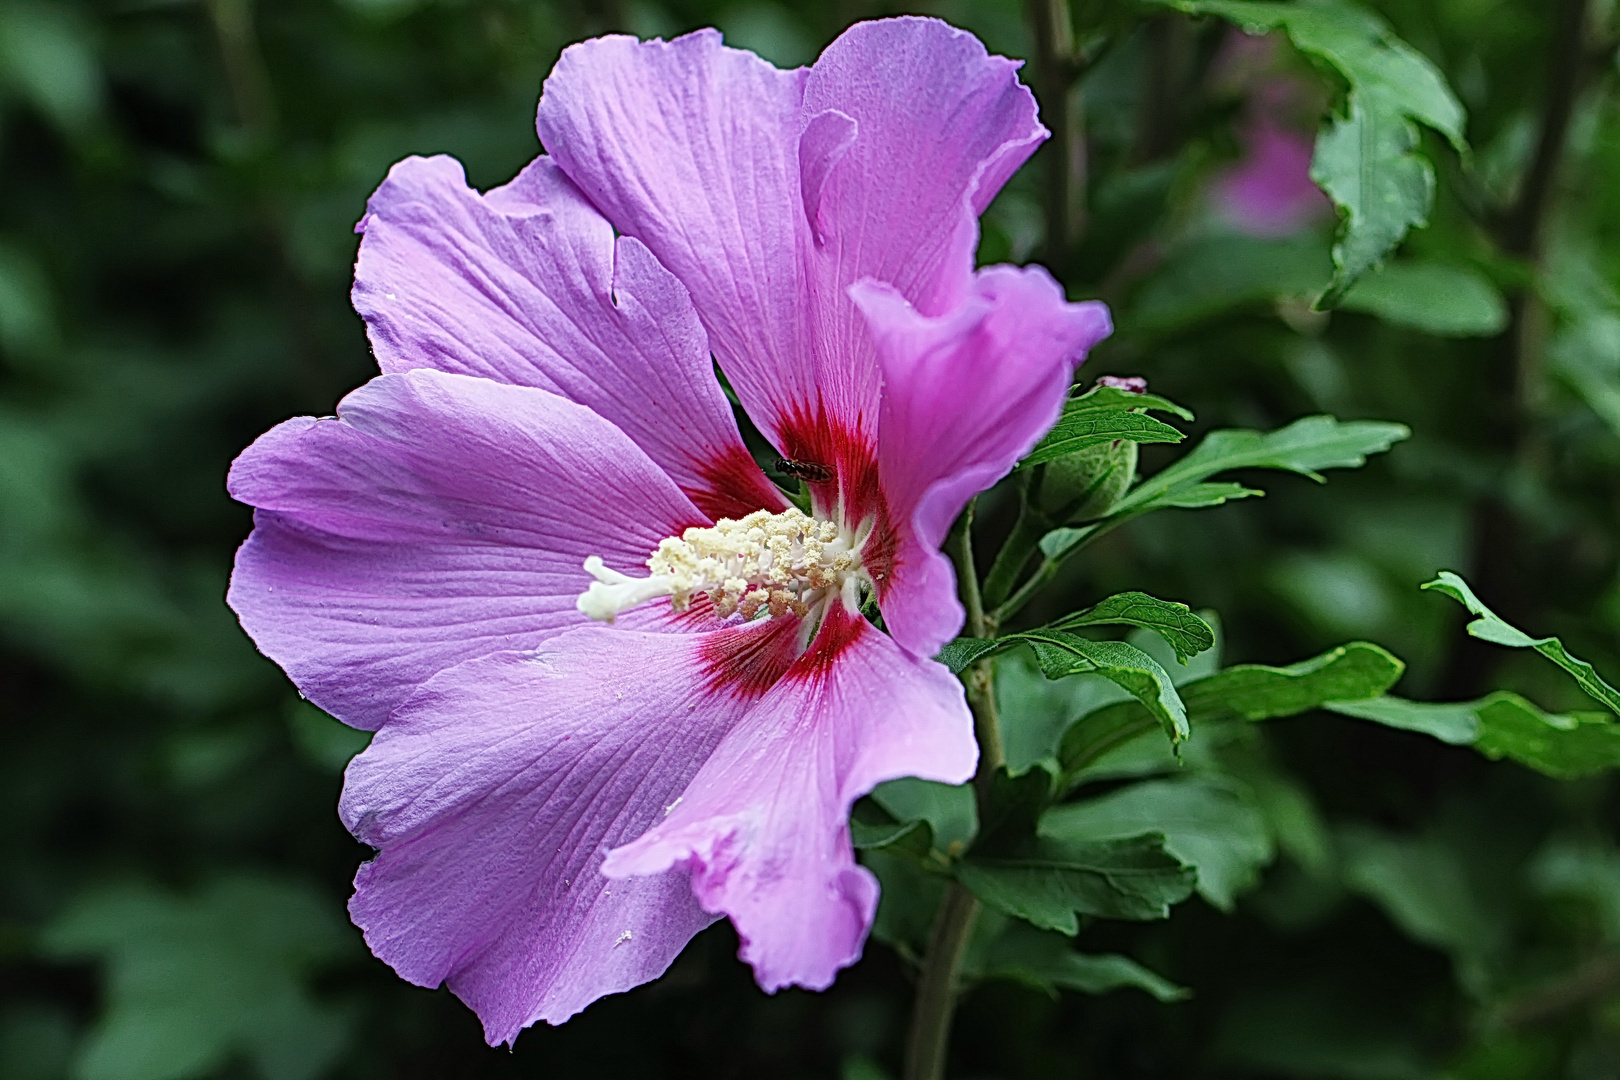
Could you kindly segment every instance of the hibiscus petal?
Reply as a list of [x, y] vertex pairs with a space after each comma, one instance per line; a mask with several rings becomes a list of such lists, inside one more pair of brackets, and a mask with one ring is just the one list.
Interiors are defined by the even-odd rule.
[[1035, 98], [1017, 79], [1018, 62], [990, 55], [976, 37], [935, 19], [907, 17], [856, 23], [829, 46], [813, 67], [804, 89], [801, 153], [826, 142], [825, 117], [842, 116], [856, 131], [852, 142], [824, 169], [818, 190], [805, 196], [806, 205], [815, 204], [818, 230], [825, 239], [806, 254], [818, 349], [828, 364], [842, 364], [848, 380], [866, 385], [870, 403], [876, 404], [877, 380], [865, 324], [850, 302], [846, 287], [867, 276], [891, 284], [923, 313], [940, 314], [954, 307], [969, 291], [978, 236], [976, 220], [1006, 181], [1050, 133], [1038, 122]]
[[542, 390], [426, 370], [377, 377], [342, 401], [337, 419], [288, 421], [260, 438], [233, 464], [228, 487], [235, 498], [256, 507], [255, 531], [239, 552], [227, 599], [260, 649], [282, 666], [311, 701], [356, 727], [375, 729], [414, 688], [444, 667], [502, 649], [533, 648], [546, 638], [586, 622], [573, 603], [590, 581], [582, 561], [593, 553], [621, 572], [638, 570], [661, 539], [708, 521], [629, 438], [587, 408]]
[[771, 434], [772, 401], [813, 400], [813, 374], [805, 363], [800, 324], [801, 290], [796, 251], [804, 214], [798, 184], [798, 113], [805, 71], [782, 72], [754, 54], [724, 47], [717, 31], [703, 30], [664, 43], [611, 35], [567, 48], [545, 83], [536, 127], [549, 154], [621, 232], [641, 239], [686, 287], [708, 333], [710, 345], [751, 416]]
[[509, 184], [482, 195], [467, 186], [460, 162], [444, 156], [402, 160], [369, 201], [352, 299], [366, 321], [375, 353], [385, 373], [429, 367], [549, 390], [590, 408], [625, 432], [711, 516], [740, 516], [758, 508], [782, 509], [787, 505], [748, 455], [713, 371], [706, 337], [683, 286], [634, 238], [615, 239], [612, 228], [550, 160], [539, 157]]
[[[590, 627], [552, 638], [533, 653], [503, 653], [466, 662], [439, 674], [408, 700], [347, 770], [340, 812], [352, 833], [381, 852], [359, 871], [350, 910], [374, 953], [414, 984], [433, 987], [443, 982], [479, 1014], [491, 1045], [509, 1041], [537, 1019], [558, 1024], [602, 996], [628, 989], [661, 975], [692, 935], [714, 920], [696, 904], [684, 874], [669, 874], [611, 883], [598, 872], [602, 853], [659, 822], [748, 704], [742, 696], [708, 691], [700, 652], [708, 635], [676, 636]], [[721, 631], [731, 636], [770, 634], [774, 627]]]
[[1076, 365], [1111, 329], [1107, 309], [1099, 302], [1067, 303], [1061, 288], [1043, 269], [997, 266], [977, 273], [969, 298], [953, 312], [935, 319], [921, 313], [890, 285], [867, 281], [855, 284], [850, 293], [869, 323], [883, 369], [884, 393], [879, 424], [878, 454], [881, 483], [900, 528], [899, 549], [891, 584], [881, 598], [885, 622], [897, 642], [917, 656], [931, 656], [959, 630], [962, 620], [952, 570], [937, 548], [967, 500], [1006, 474], [1056, 420]]
[[767, 992], [789, 985], [825, 989], [841, 968], [857, 960], [875, 910], [878, 888], [873, 876], [854, 862], [846, 820], [853, 801], [883, 780], [909, 775], [959, 784], [971, 778], [978, 756], [961, 684], [941, 665], [909, 656], [867, 622], [835, 605], [810, 649], [759, 701], [718, 748], [665, 820], [635, 841], [610, 852], [602, 870], [611, 878], [656, 875], [680, 865], [690, 870], [693, 891], [705, 910], [730, 915], [743, 941], [741, 954]]

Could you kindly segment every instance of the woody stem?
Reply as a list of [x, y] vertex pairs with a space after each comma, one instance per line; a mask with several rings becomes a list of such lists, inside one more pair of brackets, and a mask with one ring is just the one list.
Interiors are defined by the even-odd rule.
[[[947, 885], [919, 975], [918, 987], [906, 1051], [903, 1080], [943, 1080], [950, 1030], [956, 1002], [958, 978], [980, 904], [974, 895], [954, 880]], [[995, 706], [993, 676], [989, 661], [982, 661], [964, 673], [968, 702], [973, 713], [980, 752], [980, 763], [975, 783], [982, 794], [1003, 760], [1001, 740]], [[985, 638], [994, 632], [986, 619], [972, 553], [971, 528], [974, 506], [970, 502], [947, 539], [946, 550], [954, 563], [966, 616], [966, 629], [970, 636]]]

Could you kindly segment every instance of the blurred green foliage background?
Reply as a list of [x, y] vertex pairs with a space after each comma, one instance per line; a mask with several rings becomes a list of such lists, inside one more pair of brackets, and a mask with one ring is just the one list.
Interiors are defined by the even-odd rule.
[[[708, 24], [782, 65], [806, 63], [851, 20], [908, 11], [938, 15], [978, 33], [994, 52], [1032, 56], [1030, 12], [1010, 0], [743, 2], [700, 0], [5, 0], [0, 16], [0, 1071], [4, 1080], [176, 1080], [193, 1077], [880, 1077], [895, 1072], [911, 995], [908, 965], [880, 943], [827, 994], [757, 992], [723, 923], [700, 936], [665, 979], [496, 1051], [485, 1047], [473, 1016], [445, 992], [410, 988], [369, 955], [342, 909], [362, 848], [334, 814], [343, 765], [365, 740], [305, 703], [241, 633], [222, 600], [232, 552], [251, 524], [222, 488], [228, 461], [258, 433], [292, 414], [323, 414], [375, 370], [347, 298], [356, 219], [390, 164], [407, 153], [455, 153], [479, 187], [503, 183], [539, 150], [531, 119], [541, 80], [566, 43], [611, 30], [666, 36]], [[1355, 636], [1383, 643], [1408, 662], [1405, 696], [1440, 701], [1511, 687], [1555, 710], [1591, 707], [1549, 664], [1463, 637], [1459, 608], [1416, 587], [1443, 567], [1462, 571], [1504, 616], [1620, 674], [1620, 120], [1609, 0], [1377, 0], [1372, 6], [1443, 70], [1469, 110], [1467, 157], [1424, 135], [1440, 177], [1433, 221], [1405, 244], [1402, 265], [1427, 267], [1328, 315], [1308, 308], [1327, 276], [1328, 221], [1272, 237], [1210, 227], [1210, 184], [1239, 157], [1249, 84], [1231, 73], [1232, 29], [1150, 6], [1075, 0], [1071, 14], [1089, 60], [1065, 92], [1069, 186], [1053, 195], [1054, 150], [1043, 150], [986, 214], [984, 261], [1046, 259], [1076, 298], [1103, 296], [1120, 324], [1085, 373], [1140, 374], [1211, 426], [1274, 427], [1311, 412], [1406, 422], [1415, 436], [1359, 473], [1335, 473], [1327, 486], [1268, 476], [1269, 498], [1151, 517], [1111, 535], [1071, 571], [1032, 619], [1134, 587], [1220, 613], [1226, 660], [1288, 663]], [[1620, 1075], [1620, 807], [1612, 778], [1559, 783], [1419, 737], [1321, 713], [1275, 724], [1256, 749], [1284, 775], [1313, 842], [1288, 844], [1228, 913], [1194, 899], [1164, 922], [1087, 927], [1087, 949], [1129, 954], [1193, 993], [1168, 1005], [1134, 989], [1090, 997], [991, 981], [968, 994], [959, 1017], [953, 1066], [960, 1077], [1319, 1077], [1334, 1080], [1604, 1080]], [[1305, 136], [1343, 88], [1280, 44], [1264, 61], [1305, 85]], [[1583, 13], [1578, 38], [1558, 37], [1568, 10]], [[1567, 133], [1543, 134], [1569, 100]], [[1145, 447], [1145, 472], [1169, 458]]]

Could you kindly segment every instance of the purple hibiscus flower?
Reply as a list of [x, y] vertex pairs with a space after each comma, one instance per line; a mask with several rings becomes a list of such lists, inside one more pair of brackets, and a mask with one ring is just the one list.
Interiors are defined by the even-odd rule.
[[[962, 783], [975, 771], [976, 747], [960, 684], [931, 657], [961, 626], [952, 570], [937, 548], [967, 499], [1002, 476], [1055, 419], [1076, 363], [1110, 328], [1101, 304], [1072, 304], [1041, 269], [973, 268], [977, 215], [1046, 134], [1012, 63], [937, 20], [906, 18], [853, 26], [811, 68], [784, 72], [704, 31], [668, 43], [610, 36], [568, 48], [545, 85], [537, 125], [547, 151], [508, 185], [479, 195], [447, 157], [398, 163], [364, 215], [354, 294], [383, 374], [344, 399], [335, 418], [290, 420], [260, 438], [232, 467], [230, 492], [256, 508], [254, 532], [239, 553], [229, 598], [251, 636], [318, 706], [377, 736], [348, 769], [340, 812], [352, 833], [379, 851], [359, 872], [350, 912], [376, 954], [414, 984], [448, 986], [479, 1013], [491, 1044], [658, 976], [699, 929], [728, 915], [762, 987], [824, 987], [858, 956], [877, 903], [876, 879], [854, 861], [846, 821], [851, 802], [883, 780], [908, 775]], [[752, 418], [811, 491], [809, 512], [796, 509], [753, 462], [712, 368], [712, 353]], [[875, 599], [888, 633], [860, 614]]]

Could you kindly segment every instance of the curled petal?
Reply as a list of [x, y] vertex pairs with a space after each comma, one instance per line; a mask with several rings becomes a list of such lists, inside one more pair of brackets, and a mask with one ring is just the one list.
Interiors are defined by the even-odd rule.
[[1068, 304], [1060, 287], [1042, 268], [989, 267], [976, 275], [970, 296], [955, 311], [934, 319], [918, 311], [891, 286], [867, 281], [850, 289], [876, 341], [885, 384], [878, 439], [880, 478], [900, 531], [894, 579], [882, 602], [886, 623], [896, 640], [915, 655], [931, 656], [959, 630], [962, 618], [949, 562], [937, 550], [952, 522], [971, 497], [1005, 475], [1057, 419], [1076, 364], [1111, 330], [1107, 309], [1098, 302]]
[[970, 290], [978, 217], [1008, 178], [1050, 133], [1038, 122], [1035, 98], [1017, 79], [1018, 62], [991, 55], [973, 35], [931, 18], [904, 17], [856, 23], [835, 40], [816, 62], [804, 87], [801, 154], [824, 142], [827, 117], [841, 117], [852, 133], [821, 181], [813, 201], [824, 242], [805, 249], [807, 279], [824, 396], [830, 383], [836, 396], [868, 408], [876, 403], [878, 374], [866, 325], [850, 300], [847, 287], [865, 277], [887, 282], [924, 314], [939, 315], [955, 307]]
[[723, 368], [755, 422], [786, 452], [796, 417], [825, 413], [843, 431], [872, 431], [881, 377], [864, 323], [850, 302], [846, 287], [865, 276], [890, 282], [923, 311], [934, 314], [953, 306], [970, 288], [977, 215], [1047, 134], [1037, 120], [1033, 96], [1016, 80], [1017, 63], [990, 55], [974, 37], [935, 19], [905, 18], [858, 23], [836, 40], [809, 71], [781, 72], [751, 54], [725, 48], [712, 30], [665, 42], [609, 37], [569, 47], [546, 83], [537, 118], [540, 135], [555, 160], [621, 231], [641, 239], [686, 284]]

